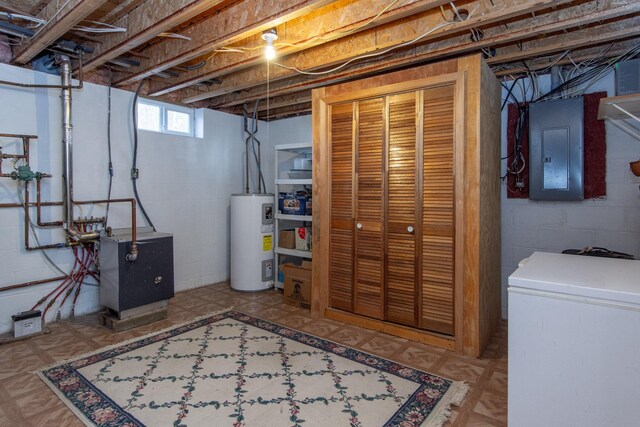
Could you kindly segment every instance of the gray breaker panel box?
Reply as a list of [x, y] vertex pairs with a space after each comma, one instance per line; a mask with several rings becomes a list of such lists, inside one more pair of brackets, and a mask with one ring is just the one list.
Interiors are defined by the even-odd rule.
[[575, 98], [563, 99], [530, 104], [529, 110], [530, 147], [529, 172], [529, 197], [533, 200], [572, 201], [584, 199], [583, 184], [583, 171], [584, 113], [583, 98]]

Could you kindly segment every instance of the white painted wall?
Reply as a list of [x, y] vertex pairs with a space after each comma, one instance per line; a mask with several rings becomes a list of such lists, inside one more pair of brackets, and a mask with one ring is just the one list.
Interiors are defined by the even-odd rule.
[[[179, 291], [225, 280], [229, 277], [228, 232], [230, 194], [242, 191], [244, 149], [241, 118], [209, 110], [203, 110], [204, 138], [192, 138], [141, 131], [139, 135], [138, 167], [140, 171], [139, 192], [144, 205], [158, 231], [174, 233], [175, 289]], [[0, 133], [36, 134], [40, 137], [31, 149], [33, 170], [54, 174], [54, 178], [43, 183], [43, 200], [61, 200], [61, 157], [60, 90], [28, 89], [0, 86]], [[87, 83], [82, 91], [73, 91], [73, 113], [74, 195], [77, 200], [105, 198], [107, 190], [107, 88]], [[21, 209], [0, 209], [0, 288], [11, 284], [41, 279], [59, 275], [47, 263], [39, 251], [27, 253], [23, 248]], [[112, 90], [112, 139], [114, 168], [113, 197], [132, 197], [130, 174], [132, 151], [131, 109], [133, 93], [119, 90]], [[0, 333], [12, 329], [10, 315], [27, 309], [57, 285], [54, 283], [0, 293]], [[0, 79], [25, 83], [60, 84], [58, 77], [0, 64]], [[83, 287], [76, 309], [77, 314], [99, 310], [97, 287]], [[0, 203], [19, 202], [16, 183], [6, 178], [0, 180]], [[129, 226], [129, 207], [111, 205], [110, 222], [114, 228]], [[72, 265], [69, 249], [48, 250], [51, 257], [67, 272]], [[43, 244], [62, 241], [63, 237], [59, 230], [39, 230], [38, 235]], [[76, 210], [76, 214], [104, 216], [104, 207], [86, 208]], [[45, 208], [45, 220], [59, 220], [62, 216], [59, 208]], [[17, 152], [18, 143], [3, 138], [0, 143], [6, 153]], [[3, 166], [5, 173], [12, 165], [5, 160]], [[138, 225], [145, 225], [139, 212]]]
[[[262, 166], [268, 192], [274, 192], [275, 166], [275, 145], [288, 144], [307, 142], [311, 143], [312, 139], [311, 130], [311, 115], [291, 118], [269, 122], [259, 122], [259, 138], [262, 143]], [[256, 188], [252, 184], [252, 189]]]

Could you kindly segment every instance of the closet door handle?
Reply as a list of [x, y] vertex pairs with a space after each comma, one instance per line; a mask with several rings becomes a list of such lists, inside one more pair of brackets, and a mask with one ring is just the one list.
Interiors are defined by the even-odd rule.
[[410, 226], [407, 227], [407, 232], [409, 233], [413, 233], [414, 231], [414, 227], [410, 225]]
[[362, 229], [363, 227], [362, 223], [357, 223], [356, 225], [357, 229]]

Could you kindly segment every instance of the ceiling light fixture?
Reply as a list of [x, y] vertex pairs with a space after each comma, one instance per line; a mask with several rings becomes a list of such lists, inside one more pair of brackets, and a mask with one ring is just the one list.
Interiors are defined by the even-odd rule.
[[265, 55], [267, 60], [271, 60], [275, 58], [276, 54], [275, 48], [273, 42], [278, 39], [277, 31], [274, 27], [270, 29], [263, 32], [261, 38], [266, 41], [265, 51]]

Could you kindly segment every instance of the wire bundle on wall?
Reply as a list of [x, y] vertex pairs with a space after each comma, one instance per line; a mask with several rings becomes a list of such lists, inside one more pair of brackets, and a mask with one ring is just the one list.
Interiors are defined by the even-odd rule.
[[61, 312], [64, 307], [67, 300], [72, 295], [70, 311], [72, 318], [75, 314], [75, 306], [83, 284], [88, 277], [98, 280], [96, 269], [96, 254], [95, 249], [92, 243], [88, 243], [73, 247], [74, 261], [73, 267], [64, 280], [50, 292], [38, 301], [31, 309], [32, 311], [45, 304], [41, 322], [45, 322], [47, 312], [51, 309], [61, 296], [64, 295], [60, 303], [57, 308], [55, 317], [58, 321], [61, 316]]
[[[522, 152], [522, 142], [528, 119], [528, 109], [530, 104], [582, 95], [599, 80], [614, 70], [616, 64], [634, 58], [640, 54], [640, 44], [617, 56], [608, 59], [605, 55], [612, 47], [613, 43], [604, 50], [600, 56], [577, 64], [571, 60], [570, 51], [565, 51], [542, 71], [547, 71], [565, 57], [569, 58], [573, 64], [573, 68], [567, 72], [567, 78], [563, 79], [560, 72], [562, 83], [541, 95], [537, 80], [539, 75], [530, 69], [524, 60], [522, 63], [525, 68], [520, 69], [523, 75], [514, 78], [510, 87], [502, 83], [507, 93], [502, 105], [502, 110], [511, 98], [518, 111], [514, 132], [514, 150], [501, 160], [507, 160], [507, 166], [505, 174], [500, 177], [504, 181], [509, 174], [515, 175], [517, 190], [522, 189], [524, 185], [521, 175], [525, 169], [526, 161]], [[522, 101], [518, 101], [512, 90], [518, 85], [522, 94]], [[529, 88], [522, 82], [526, 77], [530, 82]], [[515, 191], [507, 185], [507, 191]], [[530, 97], [526, 96], [531, 93]]]

